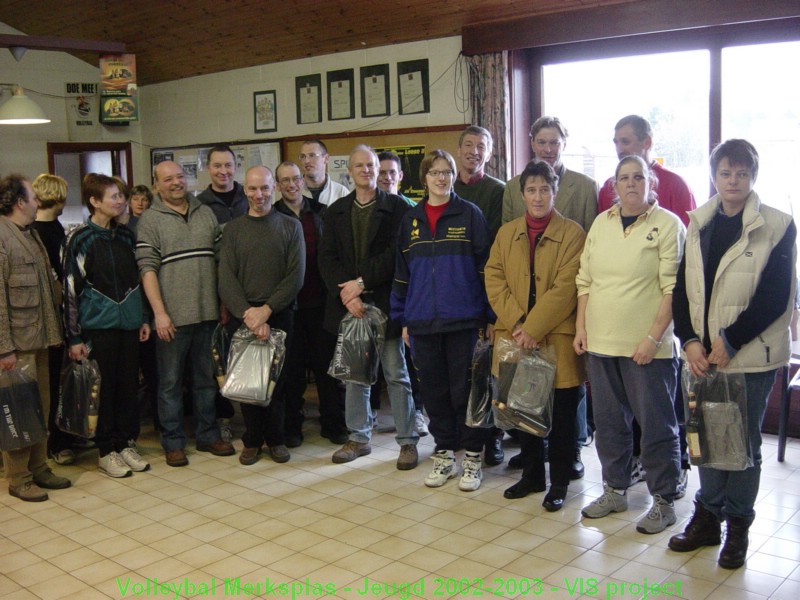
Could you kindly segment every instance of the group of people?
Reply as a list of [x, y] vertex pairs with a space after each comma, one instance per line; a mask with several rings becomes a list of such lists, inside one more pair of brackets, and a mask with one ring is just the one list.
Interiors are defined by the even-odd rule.
[[[796, 230], [791, 217], [761, 203], [753, 188], [758, 172], [758, 153], [746, 140], [729, 140], [714, 148], [709, 164], [717, 194], [698, 209], [684, 180], [651, 159], [652, 132], [646, 119], [632, 114], [617, 122], [614, 140], [620, 160], [615, 173], [601, 188], [591, 178], [566, 168], [561, 159], [568, 133], [557, 117], [541, 117], [531, 127], [532, 162], [507, 184], [484, 173], [493, 144], [488, 130], [471, 125], [461, 134], [456, 159], [444, 150], [429, 151], [419, 167], [425, 197], [417, 205], [397, 193], [403, 170], [398, 156], [358, 144], [349, 156], [350, 192], [327, 175], [328, 151], [319, 139], [303, 142], [298, 164], [283, 161], [274, 172], [262, 165], [247, 169], [243, 185], [233, 180], [237, 160], [228, 146], [208, 151], [209, 188], [196, 198], [188, 193], [182, 167], [169, 160], [154, 169], [156, 201], [125, 224], [125, 199], [119, 183], [104, 175], [88, 174], [81, 190], [90, 219], [62, 242], [64, 336], [58, 322], [58, 292], [45, 249], [31, 228], [38, 205], [35, 190], [21, 176], [7, 176], [0, 185], [0, 254], [6, 318], [0, 319], [0, 367], [35, 364], [45, 408], [49, 400], [46, 349], [66, 340], [69, 359], [97, 358], [103, 379], [97, 438], [101, 469], [115, 478], [150, 468], [134, 446], [139, 429], [136, 396], [139, 346], [154, 334], [159, 431], [168, 466], [188, 465], [183, 417], [184, 371], [189, 367], [197, 449], [225, 457], [236, 452], [220, 427], [234, 412], [217, 391], [210, 350], [215, 327], [245, 328], [264, 341], [275, 327], [287, 333], [287, 360], [268, 406], [240, 405], [245, 425], [239, 462], [254, 465], [264, 449], [276, 463], [290, 460], [289, 448], [301, 445], [306, 364], [313, 370], [319, 395], [321, 435], [342, 446], [331, 455], [334, 463], [347, 463], [369, 454], [374, 421], [371, 386], [352, 382], [341, 386], [327, 372], [342, 317], [363, 318], [370, 304], [390, 318], [379, 358], [400, 446], [397, 469], [417, 467], [422, 406], [435, 442], [433, 467], [423, 483], [438, 488], [457, 476], [463, 492], [480, 488], [483, 466], [503, 463], [502, 430], [465, 425], [473, 351], [478, 339], [506, 340], [524, 352], [545, 351], [556, 363], [551, 431], [546, 438], [514, 430], [522, 452], [510, 462], [522, 468], [522, 478], [503, 493], [510, 500], [545, 491], [543, 508], [555, 512], [565, 505], [570, 481], [584, 476], [580, 453], [592, 417], [604, 484], [603, 494], [581, 510], [590, 520], [627, 510], [626, 490], [642, 475], [654, 500], [636, 527], [641, 533], [659, 533], [676, 522], [674, 501], [685, 493], [688, 470], [679, 379], [680, 357], [697, 377], [715, 368], [746, 374], [749, 451], [754, 465], [740, 472], [701, 467], [695, 512], [684, 532], [671, 538], [668, 546], [678, 552], [721, 543], [721, 521], [729, 532], [718, 563], [732, 569], [744, 563], [760, 473], [760, 425], [777, 369], [789, 360], [789, 320], [793, 309]], [[46, 449], [37, 446], [4, 454], [10, 493], [25, 500], [46, 500], [45, 490], [70, 485], [47, 467]]]

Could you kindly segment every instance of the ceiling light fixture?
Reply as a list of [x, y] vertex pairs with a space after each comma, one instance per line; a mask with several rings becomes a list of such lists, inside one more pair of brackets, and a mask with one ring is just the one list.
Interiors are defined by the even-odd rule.
[[51, 122], [44, 112], [33, 100], [26, 96], [22, 87], [16, 84], [0, 84], [0, 88], [12, 89], [12, 97], [0, 107], [0, 125], [17, 125], [42, 124]]

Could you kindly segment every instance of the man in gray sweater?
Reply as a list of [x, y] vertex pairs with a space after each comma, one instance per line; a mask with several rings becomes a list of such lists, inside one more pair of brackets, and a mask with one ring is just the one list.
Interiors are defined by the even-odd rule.
[[210, 350], [212, 333], [219, 315], [219, 303], [217, 295], [215, 251], [220, 239], [220, 229], [216, 218], [211, 210], [186, 193], [186, 178], [181, 166], [171, 161], [163, 161], [156, 166], [154, 172], [159, 198], [142, 216], [137, 227], [137, 260], [147, 298], [154, 313], [158, 375], [158, 404], [162, 446], [165, 450], [167, 465], [176, 467], [189, 464], [185, 452], [186, 436], [184, 432], [182, 386], [184, 369], [188, 359], [191, 365], [192, 395], [196, 425], [196, 449], [220, 456], [234, 455], [232, 444], [222, 440], [215, 418], [214, 398], [217, 389]]
[[[219, 268], [219, 294], [234, 319], [244, 325], [260, 339], [268, 339], [273, 327], [287, 332], [287, 346], [292, 343], [296, 297], [303, 285], [305, 269], [305, 242], [299, 221], [272, 208], [272, 204], [275, 182], [270, 169], [257, 165], [246, 172], [244, 188], [249, 207], [247, 214], [233, 220], [226, 227], [223, 234]], [[283, 426], [285, 401], [284, 390], [286, 377], [282, 374], [278, 380], [267, 408], [242, 402], [241, 407], [246, 429], [242, 439], [244, 447], [239, 459], [241, 464], [250, 465], [258, 460], [261, 447], [266, 443], [271, 457], [277, 463], [289, 461], [290, 455], [285, 443]]]

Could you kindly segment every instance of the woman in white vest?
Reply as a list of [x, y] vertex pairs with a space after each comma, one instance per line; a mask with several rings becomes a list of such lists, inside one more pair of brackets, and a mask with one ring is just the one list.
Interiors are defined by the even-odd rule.
[[716, 146], [710, 157], [712, 178], [717, 192], [707, 203], [691, 213], [683, 261], [680, 266], [673, 298], [675, 330], [682, 343], [686, 363], [695, 375], [701, 376], [713, 365], [724, 371], [745, 373], [747, 393], [747, 428], [750, 452], [754, 465], [742, 471], [724, 471], [701, 466], [699, 470], [701, 487], [695, 498], [695, 512], [684, 532], [671, 538], [668, 547], [677, 552], [691, 551], [701, 547], [719, 545], [721, 541], [721, 521], [727, 521], [726, 541], [718, 560], [720, 567], [734, 569], [744, 564], [748, 543], [748, 530], [755, 517], [754, 506], [759, 486], [761, 467], [761, 426], [769, 393], [773, 386], [777, 369], [788, 362], [790, 354], [789, 327], [794, 298], [796, 229], [792, 217], [762, 203], [753, 188], [758, 173], [759, 159], [756, 149], [746, 140], [733, 139]]

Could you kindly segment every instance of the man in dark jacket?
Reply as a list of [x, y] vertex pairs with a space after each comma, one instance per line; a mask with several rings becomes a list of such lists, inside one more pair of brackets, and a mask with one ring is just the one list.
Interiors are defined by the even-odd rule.
[[[403, 215], [409, 207], [399, 196], [387, 194], [377, 188], [378, 157], [369, 146], [359, 145], [350, 154], [349, 169], [356, 190], [332, 204], [326, 213], [319, 259], [320, 271], [327, 288], [327, 296], [324, 327], [332, 333], [337, 333], [341, 319], [348, 313], [363, 319], [366, 303], [373, 304], [388, 316], [399, 225]], [[380, 357], [397, 431], [396, 439], [402, 448], [396, 466], [401, 470], [413, 469], [418, 463], [417, 448], [418, 436], [414, 429], [414, 409], [409, 378], [404, 358], [399, 326], [390, 320]], [[334, 463], [345, 463], [370, 453], [372, 422], [369, 400], [370, 386], [348, 383], [346, 390], [346, 419], [351, 438], [332, 457]]]

